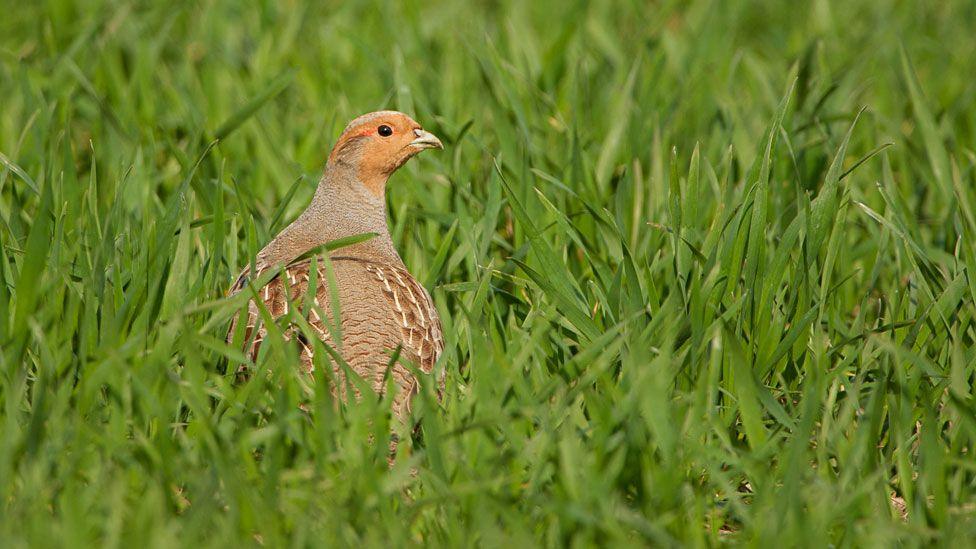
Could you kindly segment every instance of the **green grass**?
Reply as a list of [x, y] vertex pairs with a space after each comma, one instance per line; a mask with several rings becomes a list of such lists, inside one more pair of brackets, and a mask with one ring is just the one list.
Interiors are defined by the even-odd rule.
[[[976, 5], [970, 1], [772, 2], [407, 2], [131, 2], [4, 0], [0, 35], [0, 538], [5, 546], [380, 545], [805, 545], [872, 546], [948, 544], [976, 538], [976, 107]], [[225, 329], [243, 304], [222, 296], [254, 252], [307, 204], [333, 140], [349, 118], [377, 108], [403, 109], [444, 139], [446, 150], [425, 153], [392, 178], [388, 199], [393, 237], [408, 267], [431, 289], [445, 326], [447, 391], [439, 406], [428, 383], [414, 411], [419, 434], [407, 438], [391, 470], [384, 454], [388, 403], [370, 399], [334, 408], [321, 373], [312, 381], [297, 372], [295, 350], [272, 337], [248, 382], [234, 383], [243, 353], [222, 343]]]

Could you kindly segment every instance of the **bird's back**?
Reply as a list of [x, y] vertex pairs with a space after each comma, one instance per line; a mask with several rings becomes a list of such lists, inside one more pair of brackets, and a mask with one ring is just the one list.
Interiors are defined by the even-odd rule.
[[[314, 269], [312, 259], [292, 264], [259, 291], [258, 296], [275, 320], [293, 311], [306, 320], [314, 333], [323, 343], [335, 349], [345, 362], [379, 394], [383, 391], [388, 373], [396, 381], [397, 393], [394, 399], [394, 412], [401, 417], [409, 410], [410, 400], [417, 389], [417, 379], [403, 361], [413, 364], [424, 373], [430, 373], [444, 346], [439, 317], [428, 292], [409, 273], [402, 264], [339, 255], [331, 258], [331, 277], [326, 262], [319, 258]], [[299, 344], [302, 364], [308, 372], [312, 370], [314, 347], [297, 326], [288, 325], [284, 337]], [[249, 354], [255, 358], [267, 332], [259, 323], [260, 313], [253, 301], [248, 309], [248, 334], [257, 326], [258, 330], [248, 348]], [[339, 389], [338, 394], [344, 397], [346, 392], [342, 369], [329, 356], [321, 357], [321, 364], [331, 364]], [[394, 353], [400, 348], [399, 360], [393, 362]], [[334, 322], [337, 312], [340, 322]]]

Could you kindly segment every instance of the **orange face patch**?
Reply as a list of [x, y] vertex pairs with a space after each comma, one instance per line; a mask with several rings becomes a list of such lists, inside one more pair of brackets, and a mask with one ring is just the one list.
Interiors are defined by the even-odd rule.
[[[420, 125], [403, 113], [392, 111], [382, 111], [361, 116], [349, 124], [339, 139], [329, 158], [330, 163], [345, 164], [354, 169], [358, 180], [375, 196], [383, 196], [386, 181], [391, 174], [422, 149], [411, 145], [415, 137], [414, 129], [420, 129]], [[393, 131], [385, 136], [380, 131], [381, 126], [387, 126]]]

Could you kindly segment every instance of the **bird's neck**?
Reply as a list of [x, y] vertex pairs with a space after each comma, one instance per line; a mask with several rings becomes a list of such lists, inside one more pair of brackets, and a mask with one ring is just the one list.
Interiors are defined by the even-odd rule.
[[309, 251], [333, 241], [368, 233], [376, 233], [375, 237], [336, 250], [333, 254], [390, 262], [402, 262], [392, 243], [386, 219], [385, 195], [381, 193], [378, 197], [360, 182], [352, 169], [341, 165], [335, 165], [330, 162], [308, 207], [298, 218], [279, 233], [259, 254], [258, 259], [266, 267], [284, 266]]

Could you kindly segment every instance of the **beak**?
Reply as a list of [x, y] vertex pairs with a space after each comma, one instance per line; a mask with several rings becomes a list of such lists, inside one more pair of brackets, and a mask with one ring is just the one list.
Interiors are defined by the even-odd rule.
[[410, 145], [418, 147], [421, 149], [434, 148], [443, 149], [443, 144], [434, 134], [419, 128], [413, 130], [416, 137], [410, 144]]

